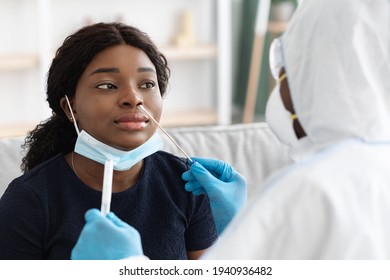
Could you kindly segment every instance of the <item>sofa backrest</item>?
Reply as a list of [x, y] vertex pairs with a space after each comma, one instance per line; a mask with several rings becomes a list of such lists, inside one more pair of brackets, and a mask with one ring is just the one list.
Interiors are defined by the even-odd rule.
[[21, 160], [23, 156], [21, 151], [23, 151], [21, 146], [24, 142], [24, 137], [16, 137], [14, 138], [1, 138], [0, 141], [0, 197], [4, 192], [10, 182], [16, 177], [21, 175], [20, 164], [21, 166]]
[[[224, 126], [214, 126], [173, 128], [169, 130], [170, 134], [188, 155], [193, 156], [220, 159], [230, 164], [239, 172], [246, 177], [248, 185], [248, 195], [251, 196], [255, 190], [261, 187], [265, 179], [273, 172], [288, 164], [289, 160], [286, 146], [281, 144], [270, 130], [266, 123], [254, 123], [250, 124], [240, 124]], [[165, 136], [165, 149], [179, 156], [184, 156]]]
[[[262, 185], [264, 179], [274, 171], [289, 163], [286, 147], [279, 143], [265, 123], [254, 123], [250, 124], [241, 124], [225, 126], [211, 126], [189, 127], [172, 128], [166, 129], [187, 154], [193, 156], [220, 159], [226, 161], [247, 178], [248, 185], [249, 197], [258, 188]], [[13, 178], [21, 175], [20, 167], [22, 156], [22, 150], [21, 146], [25, 140], [22, 136], [17, 138], [0, 139], [0, 197]], [[164, 143], [164, 149], [183, 158], [183, 154], [161, 131], [160, 133]]]

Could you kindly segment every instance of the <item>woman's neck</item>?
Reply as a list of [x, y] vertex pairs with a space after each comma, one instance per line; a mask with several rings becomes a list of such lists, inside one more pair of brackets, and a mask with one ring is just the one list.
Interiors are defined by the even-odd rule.
[[[87, 158], [74, 152], [71, 152], [65, 156], [65, 158], [71, 168], [79, 179], [92, 188], [101, 192], [103, 181], [104, 165]], [[143, 164], [143, 160], [135, 164], [131, 169], [124, 171], [114, 171], [113, 175], [112, 192], [121, 192], [126, 190], [133, 186], [138, 180], [142, 169]]]

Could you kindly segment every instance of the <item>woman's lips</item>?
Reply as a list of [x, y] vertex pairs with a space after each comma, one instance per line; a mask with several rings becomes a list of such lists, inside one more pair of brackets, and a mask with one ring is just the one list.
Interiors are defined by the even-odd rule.
[[114, 122], [117, 124], [122, 128], [126, 130], [137, 130], [142, 129], [147, 126], [146, 125], [149, 120], [146, 116], [136, 113], [138, 114], [127, 114], [119, 118]]

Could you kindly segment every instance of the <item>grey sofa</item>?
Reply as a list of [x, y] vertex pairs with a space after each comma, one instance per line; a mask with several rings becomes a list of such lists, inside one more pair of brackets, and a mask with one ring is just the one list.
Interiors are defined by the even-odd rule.
[[[241, 124], [225, 126], [212, 126], [190, 127], [173, 128], [167, 129], [169, 133], [184, 150], [191, 156], [203, 157], [220, 159], [226, 161], [247, 178], [248, 186], [248, 193], [250, 197], [256, 189], [260, 188], [266, 177], [276, 170], [289, 163], [286, 147], [281, 144], [274, 136], [265, 123], [255, 123], [251, 124]], [[21, 146], [24, 140], [23, 136], [14, 138], [6, 138], [0, 139], [0, 197], [12, 179], [21, 175], [20, 167], [22, 155], [22, 151]], [[164, 141], [164, 150], [175, 154], [179, 156], [184, 156], [175, 145], [161, 132], [161, 136]]]

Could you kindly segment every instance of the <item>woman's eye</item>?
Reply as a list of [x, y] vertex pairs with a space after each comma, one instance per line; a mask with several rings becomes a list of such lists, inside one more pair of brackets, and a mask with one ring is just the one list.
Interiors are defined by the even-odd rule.
[[140, 88], [149, 89], [150, 89], [154, 87], [155, 85], [155, 83], [153, 82], [146, 82], [140, 86], [142, 87]]
[[110, 83], [102, 83], [104, 84], [100, 84], [96, 87], [99, 89], [108, 90], [112, 90], [117, 88], [114, 84]]

